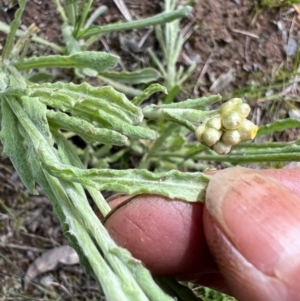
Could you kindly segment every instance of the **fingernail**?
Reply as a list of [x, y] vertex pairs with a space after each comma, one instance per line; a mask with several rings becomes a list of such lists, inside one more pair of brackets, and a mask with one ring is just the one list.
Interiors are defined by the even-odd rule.
[[264, 273], [268, 275], [279, 277], [285, 277], [291, 272], [284, 269], [282, 263], [300, 252], [300, 200], [298, 196], [278, 181], [260, 172], [244, 168], [231, 168], [222, 171], [213, 176], [208, 186], [206, 197], [206, 206], [213, 219], [221, 230], [227, 236], [238, 251], [251, 263]]

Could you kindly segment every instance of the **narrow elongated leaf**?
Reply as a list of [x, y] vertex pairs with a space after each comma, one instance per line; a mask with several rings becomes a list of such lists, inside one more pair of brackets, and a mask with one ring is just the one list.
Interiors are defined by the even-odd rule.
[[127, 142], [127, 137], [120, 134], [114, 131], [108, 129], [102, 128], [96, 128], [90, 123], [86, 121], [79, 118], [73, 117], [61, 112], [55, 112], [50, 109], [47, 113], [47, 117], [49, 121], [52, 125], [61, 129], [65, 129], [77, 134], [81, 137], [88, 142], [97, 142], [106, 144], [123, 145]]
[[4, 93], [5, 90], [7, 90], [8, 84], [9, 86], [7, 74], [5, 73], [1, 70], [0, 71], [0, 92], [3, 93]]
[[167, 278], [157, 277], [155, 280], [169, 295], [174, 297], [176, 301], [199, 301], [203, 300], [202, 298], [198, 297], [193, 293], [191, 289], [175, 280], [174, 278]]
[[286, 129], [295, 128], [296, 128], [300, 127], [300, 121], [299, 119], [289, 118], [288, 119], [278, 120], [272, 123], [273, 124], [268, 124], [264, 126], [260, 127], [257, 133], [257, 136], [260, 136], [266, 134], [282, 131]]
[[157, 134], [155, 131], [148, 128], [144, 128], [140, 126], [134, 126], [130, 124], [126, 123], [121, 120], [110, 115], [105, 112], [99, 112], [99, 117], [98, 115], [97, 121], [104, 126], [112, 129], [126, 136], [131, 137], [135, 137], [143, 139], [153, 140], [157, 138]]
[[202, 173], [184, 173], [174, 170], [168, 172], [155, 174], [145, 170], [117, 170], [95, 169], [85, 170], [62, 164], [54, 164], [45, 158], [44, 162], [45, 166], [49, 173], [56, 177], [69, 181], [77, 182], [101, 190], [105, 189], [128, 193], [132, 195], [146, 193], [163, 195], [172, 199], [176, 198], [191, 202], [204, 201], [205, 190], [210, 178]]
[[4, 149], [3, 148], [4, 153], [8, 155], [10, 159], [22, 181], [28, 190], [33, 194], [37, 194], [37, 190], [35, 188], [35, 183], [34, 178], [31, 167], [28, 161], [28, 154], [26, 149], [24, 145], [24, 138], [21, 134], [17, 118], [12, 111], [5, 98], [6, 97], [1, 97], [1, 111], [2, 115], [1, 130], [1, 139]]
[[18, 70], [27, 70], [41, 68], [52, 68], [56, 67], [61, 68], [78, 68], [82, 69], [85, 68], [89, 68], [97, 71], [98, 72], [102, 72], [108, 68], [112, 67], [117, 63], [118, 57], [104, 52], [88, 51], [82, 51], [84, 52], [79, 52], [72, 55], [65, 56], [59, 55], [54, 55], [35, 57], [28, 58], [18, 61], [15, 65]]
[[162, 92], [166, 94], [168, 93], [167, 88], [159, 84], [153, 84], [148, 87], [140, 94], [133, 99], [132, 102], [135, 105], [139, 105], [145, 100], [151, 96], [153, 94], [157, 92]]
[[155, 81], [161, 76], [159, 72], [156, 70], [152, 68], [145, 68], [140, 70], [129, 72], [123, 71], [119, 72], [113, 71], [106, 71], [101, 73], [100, 75], [104, 77], [124, 83], [129, 84], [134, 84], [147, 83]]
[[[113, 301], [121, 300], [128, 301], [130, 300], [122, 288], [122, 284], [119, 277], [113, 272], [111, 268], [101, 255], [93, 240], [91, 238], [86, 227], [82, 225], [77, 215], [82, 213], [75, 209], [69, 197], [65, 191], [71, 188], [62, 186], [58, 180], [52, 177], [45, 171], [45, 175], [51, 189], [55, 195], [55, 201], [59, 203], [65, 216], [64, 222], [68, 224], [70, 229], [67, 234], [73, 238], [74, 246], [72, 243], [72, 246], [76, 251], [80, 257], [80, 260], [87, 258], [92, 269], [96, 277], [100, 283], [107, 298]], [[101, 230], [99, 228], [99, 235], [101, 234]], [[87, 216], [86, 211], [83, 215]], [[84, 257], [80, 256], [84, 253]]]
[[88, 37], [94, 35], [102, 34], [110, 32], [115, 32], [143, 28], [150, 26], [161, 24], [172, 21], [179, 18], [183, 17], [189, 13], [193, 9], [189, 6], [185, 6], [177, 10], [169, 12], [164, 12], [148, 18], [140, 20], [136, 20], [128, 22], [111, 24], [106, 25], [102, 26], [93, 26], [88, 29], [81, 31], [78, 37], [81, 38]]
[[136, 89], [124, 84], [120, 83], [98, 75], [98, 77], [102, 82], [107, 84], [111, 86], [118, 91], [125, 94], [125, 95], [134, 97], [142, 93], [142, 90]]
[[149, 119], [166, 119], [175, 122], [184, 126], [188, 128], [189, 130], [194, 131], [198, 125], [202, 123], [206, 119], [212, 116], [216, 113], [213, 111], [204, 111], [192, 109], [187, 109], [167, 108], [163, 108], [159, 105], [149, 105], [143, 109], [144, 116]]
[[21, 19], [27, 0], [20, 0], [19, 3], [19, 7], [15, 14], [15, 17], [10, 26], [10, 28], [6, 41], [3, 51], [2, 55], [3, 59], [8, 58], [11, 54], [13, 48], [13, 44], [14, 40], [17, 30], [21, 23]]
[[[57, 52], [61, 53], [65, 52], [64, 51], [63, 47], [61, 47], [54, 43], [52, 43], [42, 38], [37, 36], [33, 36], [32, 38], [32, 42], [33, 41], [40, 44], [45, 46], [50, 47]], [[10, 26], [5, 23], [1, 21], [0, 22], [0, 31], [6, 34], [8, 34], [10, 30]], [[25, 32], [22, 30], [17, 30], [15, 34], [15, 36], [21, 37]]]
[[29, 86], [27, 90], [28, 95], [32, 97], [39, 97], [40, 101], [51, 107], [60, 109], [63, 111], [67, 111], [72, 112], [72, 110], [88, 109], [91, 114], [95, 111], [102, 110], [131, 124], [137, 124], [141, 123], [143, 116], [141, 109], [137, 107], [128, 100], [125, 95], [116, 91], [111, 87], [94, 87], [86, 83], [78, 85], [71, 83], [66, 83], [58, 82], [53, 84], [45, 83], [47, 84], [35, 85]]
[[189, 99], [184, 101], [168, 104], [162, 104], [161, 106], [162, 108], [171, 109], [204, 109], [208, 106], [213, 104], [221, 100], [221, 95], [217, 94], [219, 95], [213, 95], [208, 97], [204, 97], [193, 99]]
[[81, 48], [78, 41], [74, 38], [73, 33], [73, 27], [65, 23], [62, 27], [62, 36], [68, 52], [68, 54], [73, 54], [81, 52]]
[[49, 146], [53, 146], [54, 142], [51, 134], [47, 119], [47, 109], [46, 105], [38, 101], [33, 102], [31, 98], [26, 96], [25, 96], [21, 98], [22, 102], [22, 106], [24, 111], [25, 112], [44, 138], [48, 142]]
[[[69, 164], [79, 168], [84, 168], [84, 166], [74, 149], [74, 145], [73, 145], [60, 133], [55, 131], [54, 135], [58, 146], [58, 154], [60, 158], [65, 164]], [[96, 204], [98, 208], [104, 217], [109, 213], [111, 209], [102, 195], [100, 191], [95, 189], [95, 188], [88, 186], [90, 187], [85, 187]]]

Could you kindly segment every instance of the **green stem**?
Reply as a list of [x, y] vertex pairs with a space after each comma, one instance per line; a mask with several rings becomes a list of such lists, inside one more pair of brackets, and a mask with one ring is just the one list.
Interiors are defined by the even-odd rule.
[[68, 23], [68, 19], [66, 15], [63, 7], [60, 2], [60, 0], [54, 0], [55, 6], [56, 4], [56, 9], [60, 15], [61, 19], [62, 19], [63, 23]]
[[[109, 300], [121, 300], [128, 301], [132, 299], [127, 297], [122, 288], [122, 282], [111, 269], [100, 254], [93, 241], [90, 237], [86, 229], [78, 220], [78, 213], [82, 213], [83, 208], [76, 210], [71, 204], [69, 198], [58, 180], [52, 177], [46, 172], [44, 172], [50, 186], [56, 198], [56, 202], [60, 204], [62, 210], [66, 217], [66, 221], [70, 228], [70, 232], [76, 239], [82, 251], [83, 251], [89, 262], [106, 295]], [[87, 215], [83, 214], [86, 220]]]
[[[258, 150], [254, 150], [252, 153], [243, 151], [239, 153], [233, 153], [225, 156], [209, 154], [197, 155], [192, 158], [195, 160], [203, 160], [221, 162], [243, 163], [260, 162], [268, 162], [291, 161], [300, 161], [300, 147], [295, 145], [292, 146], [288, 146], [289, 151], [283, 152], [284, 148], [272, 148], [261, 153], [258, 153]], [[162, 152], [157, 154], [159, 156], [163, 158], [178, 157], [182, 158], [183, 156], [182, 154], [178, 154], [167, 152]]]

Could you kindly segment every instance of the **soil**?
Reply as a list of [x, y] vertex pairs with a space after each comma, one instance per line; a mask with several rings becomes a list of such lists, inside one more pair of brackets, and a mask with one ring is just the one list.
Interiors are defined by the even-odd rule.
[[[254, 7], [254, 1], [238, 0], [198, 0], [194, 6], [194, 11], [182, 21], [182, 27], [186, 29], [186, 40], [179, 64], [187, 69], [193, 61], [197, 62], [197, 68], [185, 89], [185, 97], [194, 97], [216, 93], [222, 93], [228, 98], [241, 89], [250, 85], [263, 86], [277, 79], [283, 71], [288, 74], [294, 71], [300, 31], [299, 16], [293, 7], [260, 11]], [[85, 274], [81, 266], [63, 267], [40, 276], [31, 284], [27, 292], [23, 291], [22, 280], [27, 269], [34, 259], [45, 250], [68, 243], [60, 229], [58, 220], [53, 214], [50, 202], [42, 196], [32, 196], [28, 194], [15, 173], [7, 158], [3, 156], [0, 165], [1, 182], [0, 187], [0, 294], [0, 300], [27, 300], [27, 297], [46, 300], [52, 298], [59, 300], [83, 300], [100, 299], [101, 294], [94, 280]], [[118, 54], [122, 58], [117, 68], [131, 70], [152, 64], [146, 52], [147, 47], [152, 47], [160, 58], [161, 54], [153, 31], [146, 29], [130, 32], [106, 35], [94, 48]], [[60, 31], [61, 21], [52, 1], [29, 0], [23, 17], [22, 28], [26, 29], [33, 22], [41, 29], [38, 35], [54, 43], [61, 44], [62, 40]], [[133, 19], [149, 16], [161, 11], [162, 1], [133, 1], [124, 1]], [[123, 20], [124, 16], [111, 0], [95, 0], [93, 6], [106, 5], [109, 10], [97, 20], [98, 25]], [[16, 6], [9, 7], [5, 1], [0, 1], [0, 20], [8, 23], [12, 19]], [[33, 44], [30, 52], [38, 55], [52, 53], [50, 48]], [[264, 107], [255, 97], [249, 96], [250, 103], [262, 112]], [[41, 281], [46, 274], [54, 279], [46, 289], [42, 288]], [[141, 38], [145, 34], [149, 35], [140, 49], [136, 47]], [[299, 92], [297, 85], [287, 92], [293, 96]], [[298, 135], [292, 132], [284, 135], [285, 140]], [[265, 97], [267, 93], [274, 93], [271, 88], [259, 96]], [[0, 42], [4, 46], [5, 35], [1, 33]]]

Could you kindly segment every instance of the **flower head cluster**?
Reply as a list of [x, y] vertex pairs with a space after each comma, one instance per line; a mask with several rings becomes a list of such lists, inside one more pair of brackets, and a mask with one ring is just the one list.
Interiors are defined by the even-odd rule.
[[203, 142], [219, 154], [226, 154], [230, 152], [232, 146], [238, 144], [240, 141], [245, 140], [253, 139], [256, 135], [258, 127], [249, 120], [246, 119], [251, 110], [250, 106], [247, 104], [242, 102], [242, 99], [237, 98], [233, 98], [220, 106], [218, 114], [207, 120], [196, 128], [195, 134], [198, 141]]

